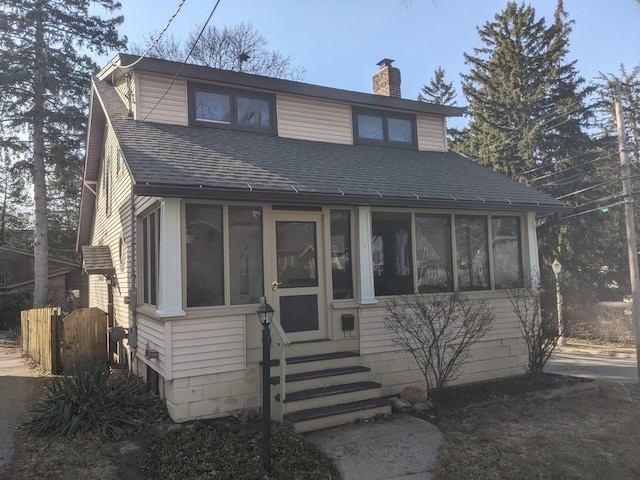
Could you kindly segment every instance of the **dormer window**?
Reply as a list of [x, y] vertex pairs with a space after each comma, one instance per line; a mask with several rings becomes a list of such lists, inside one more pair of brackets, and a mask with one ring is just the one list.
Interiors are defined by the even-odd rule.
[[189, 93], [190, 101], [190, 119], [192, 124], [226, 128], [267, 132], [271, 133], [275, 132], [275, 101], [274, 96], [257, 92], [242, 91], [201, 85], [190, 85]]
[[399, 114], [392, 112], [354, 108], [353, 113], [354, 139], [354, 143], [378, 145], [389, 145], [413, 148], [416, 146], [416, 131], [415, 116]]

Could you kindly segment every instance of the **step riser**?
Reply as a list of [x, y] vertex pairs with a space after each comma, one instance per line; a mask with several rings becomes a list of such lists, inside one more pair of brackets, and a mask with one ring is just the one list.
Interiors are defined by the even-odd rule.
[[[286, 383], [286, 392], [295, 392], [308, 389], [345, 384], [355, 382], [363, 382], [369, 380], [369, 372], [358, 372], [319, 378], [314, 378], [296, 381], [290, 381]], [[272, 385], [272, 393], [275, 394], [280, 391], [279, 385]]]
[[391, 414], [391, 406], [385, 406], [345, 413], [316, 419], [293, 423], [293, 429], [295, 433], [302, 433], [325, 429], [328, 428], [341, 425], [359, 420], [363, 420], [372, 418], [378, 415], [383, 415], [387, 416]]
[[360, 391], [336, 394], [290, 402], [285, 402], [286, 412], [290, 413], [308, 409], [330, 406], [339, 405], [347, 403], [366, 400], [374, 398], [379, 398], [380, 394], [380, 388], [374, 388]]
[[[286, 364], [286, 374], [292, 374], [335, 368], [355, 366], [359, 365], [360, 357], [348, 357], [346, 358], [340, 358], [290, 364]], [[270, 370], [271, 376], [279, 376], [280, 372], [280, 366], [272, 366]]]

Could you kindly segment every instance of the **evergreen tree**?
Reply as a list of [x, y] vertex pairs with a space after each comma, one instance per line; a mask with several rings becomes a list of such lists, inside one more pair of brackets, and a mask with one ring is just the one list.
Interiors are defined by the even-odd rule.
[[[453, 143], [454, 150], [564, 201], [568, 205], [581, 205], [616, 192], [611, 183], [600, 186], [611, 176], [608, 142], [597, 143], [586, 133], [593, 113], [586, 103], [591, 90], [578, 74], [575, 61], [567, 61], [572, 21], [568, 21], [562, 0], [558, 0], [552, 23], [548, 24], [544, 18], [536, 18], [535, 10], [529, 5], [509, 2], [503, 10], [478, 30], [483, 46], [475, 49], [473, 55], [465, 54], [466, 62], [471, 66], [470, 73], [463, 75], [463, 92], [469, 103], [470, 122]], [[590, 294], [602, 275], [603, 260], [595, 256], [604, 253], [605, 246], [600, 240], [611, 237], [602, 231], [605, 227], [593, 222], [594, 217], [583, 215], [562, 222], [550, 221], [538, 229], [540, 244], [541, 263], [544, 269], [559, 257], [564, 266], [563, 277], [575, 290]]]
[[[124, 47], [124, 41], [118, 36], [117, 27], [123, 20], [121, 16], [105, 19], [93, 14], [93, 7], [101, 7], [110, 15], [121, 7], [115, 0], [0, 0], [0, 94], [1, 109], [11, 120], [5, 127], [18, 136], [28, 137], [30, 158], [28, 168], [33, 177], [35, 212], [34, 237], [35, 275], [34, 307], [47, 305], [48, 281], [48, 255], [49, 251], [47, 186], [53, 191], [52, 178], [64, 183], [67, 175], [76, 177], [81, 170], [82, 146], [85, 128], [90, 75], [98, 68], [88, 55], [92, 52], [103, 55], [111, 49]], [[78, 199], [79, 189], [66, 193]], [[81, 179], [77, 178], [70, 182], [78, 186]], [[69, 168], [63, 161], [73, 163], [73, 168]]]
[[422, 86], [421, 91], [417, 96], [418, 101], [423, 101], [443, 105], [454, 106], [457, 104], [456, 99], [456, 91], [453, 82], [445, 82], [445, 71], [440, 65], [434, 72], [434, 76], [429, 83]]
[[27, 179], [12, 163], [9, 153], [5, 148], [4, 160], [0, 164], [0, 245], [7, 245], [27, 249], [31, 246], [32, 239], [28, 238], [26, 233], [30, 225], [31, 217], [29, 211], [32, 203], [27, 193]]

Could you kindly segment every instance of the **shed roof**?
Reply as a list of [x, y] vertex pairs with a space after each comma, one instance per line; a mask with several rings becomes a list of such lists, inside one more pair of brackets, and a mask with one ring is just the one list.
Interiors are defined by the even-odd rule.
[[83, 266], [84, 271], [88, 274], [115, 274], [115, 269], [113, 265], [109, 246], [103, 245], [93, 246], [85, 245], [82, 246]]

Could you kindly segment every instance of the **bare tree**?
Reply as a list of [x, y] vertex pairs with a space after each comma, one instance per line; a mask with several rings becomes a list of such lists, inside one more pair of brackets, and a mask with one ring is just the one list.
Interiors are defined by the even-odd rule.
[[462, 366], [468, 361], [470, 347], [484, 337], [490, 330], [494, 315], [491, 309], [482, 301], [464, 297], [458, 292], [448, 294], [444, 293], [424, 295], [417, 294], [394, 297], [387, 309], [389, 315], [385, 320], [385, 326], [394, 333], [393, 342], [412, 355], [416, 361], [425, 379], [428, 391], [441, 389], [460, 375]]
[[519, 321], [519, 330], [526, 344], [528, 356], [527, 373], [531, 375], [536, 375], [542, 373], [544, 367], [557, 345], [559, 336], [557, 321], [551, 313], [541, 310], [540, 290], [537, 283], [530, 283], [523, 288], [513, 288], [505, 290], [506, 294]]
[[[214, 26], [207, 26], [200, 36], [201, 27], [197, 27], [189, 33], [186, 42], [172, 35], [163, 37], [150, 52], [151, 57], [183, 62], [191, 51], [190, 61], [197, 64], [222, 69], [293, 80], [300, 80], [304, 77], [305, 71], [304, 67], [293, 66], [291, 57], [268, 48], [268, 41], [250, 23], [242, 23], [235, 26], [225, 26], [221, 28]], [[145, 50], [142, 46], [134, 44], [130, 50], [136, 54], [140, 54]], [[153, 33], [147, 36], [148, 44], [156, 37]]]

